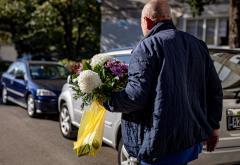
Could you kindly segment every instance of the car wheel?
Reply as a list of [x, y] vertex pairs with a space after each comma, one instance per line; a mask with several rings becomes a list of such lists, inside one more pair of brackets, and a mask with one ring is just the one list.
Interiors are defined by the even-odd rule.
[[36, 116], [35, 102], [33, 96], [31, 95], [29, 95], [27, 99], [27, 112], [29, 116], [33, 118], [34, 117]]
[[67, 138], [72, 139], [76, 138], [77, 136], [77, 128], [72, 125], [72, 122], [71, 117], [69, 113], [68, 107], [67, 107], [66, 103], [63, 103], [60, 110], [59, 117], [59, 122], [62, 135]]
[[3, 104], [7, 104], [8, 103], [7, 96], [7, 89], [4, 87], [3, 86], [2, 93], [2, 102]]
[[121, 138], [118, 146], [118, 165], [127, 165], [131, 164], [131, 160], [129, 155], [123, 144], [123, 142]]

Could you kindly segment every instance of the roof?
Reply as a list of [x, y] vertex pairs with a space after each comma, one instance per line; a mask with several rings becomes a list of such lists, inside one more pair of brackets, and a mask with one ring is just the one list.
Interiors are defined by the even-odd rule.
[[29, 64], [43, 64], [54, 65], [52, 64], [57, 65], [62, 65], [57, 62], [49, 61], [28, 61], [20, 60], [16, 62], [21, 62]]
[[[240, 48], [235, 48], [223, 47], [219, 47], [209, 46], [208, 48], [210, 52], [223, 53], [238, 54], [240, 54]], [[116, 50], [104, 52], [103, 53], [99, 53], [99, 54], [104, 55], [126, 55], [131, 54], [131, 53], [133, 49], [134, 48], [125, 48], [117, 50]]]
[[113, 56], [122, 55], [127, 55], [131, 54], [132, 50], [133, 49], [125, 49], [123, 50], [119, 50], [106, 52], [104, 53], [99, 53], [102, 55], [109, 55]]

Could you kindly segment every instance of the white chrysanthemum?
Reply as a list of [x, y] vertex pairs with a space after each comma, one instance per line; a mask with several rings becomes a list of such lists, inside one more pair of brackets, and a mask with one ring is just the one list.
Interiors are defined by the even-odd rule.
[[107, 55], [103, 55], [99, 54], [100, 55], [96, 55], [91, 59], [91, 63], [90, 64], [93, 69], [96, 65], [102, 65], [107, 61], [113, 57]]
[[90, 70], [86, 70], [81, 72], [77, 79], [78, 80], [78, 84], [80, 89], [83, 93], [92, 93], [92, 91], [98, 87], [100, 87], [102, 84], [102, 82], [98, 74], [97, 73]]

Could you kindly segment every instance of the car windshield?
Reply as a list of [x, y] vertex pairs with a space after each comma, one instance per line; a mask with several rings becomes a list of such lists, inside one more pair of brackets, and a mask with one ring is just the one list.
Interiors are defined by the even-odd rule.
[[30, 64], [30, 72], [32, 79], [66, 79], [69, 73], [66, 69], [66, 68], [60, 65], [54, 64]]
[[115, 56], [115, 58], [127, 64], [129, 64], [130, 59], [130, 55], [117, 55], [119, 56]]

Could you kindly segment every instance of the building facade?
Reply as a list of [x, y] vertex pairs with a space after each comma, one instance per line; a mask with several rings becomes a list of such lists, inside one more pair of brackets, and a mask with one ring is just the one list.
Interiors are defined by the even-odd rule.
[[[102, 22], [101, 29], [102, 27], [101, 40], [101, 51], [107, 51], [117, 49], [127, 48], [131, 47], [135, 47], [139, 41], [143, 38], [141, 29], [140, 25], [140, 21], [141, 11], [144, 5], [148, 0], [126, 0], [122, 1], [114, 0], [102, 0]], [[193, 17], [191, 13], [190, 7], [186, 4], [179, 3], [175, 0], [171, 0], [169, 1], [174, 22], [178, 29], [185, 31], [206, 42], [210, 46], [228, 46], [228, 26], [229, 0], [217, 0], [216, 4], [212, 5], [205, 6], [205, 9], [201, 16]]]
[[185, 31], [189, 33], [206, 42], [208, 46], [228, 46], [228, 40], [229, 32], [228, 28], [229, 20], [228, 22], [229, 12], [229, 2], [225, 1], [219, 1], [219, 2], [213, 5], [211, 5], [205, 6], [205, 9], [203, 13], [199, 16], [193, 17], [191, 13], [190, 9], [188, 5], [184, 5], [183, 10], [184, 11], [180, 17], [178, 18], [178, 22], [177, 27], [181, 30]]

